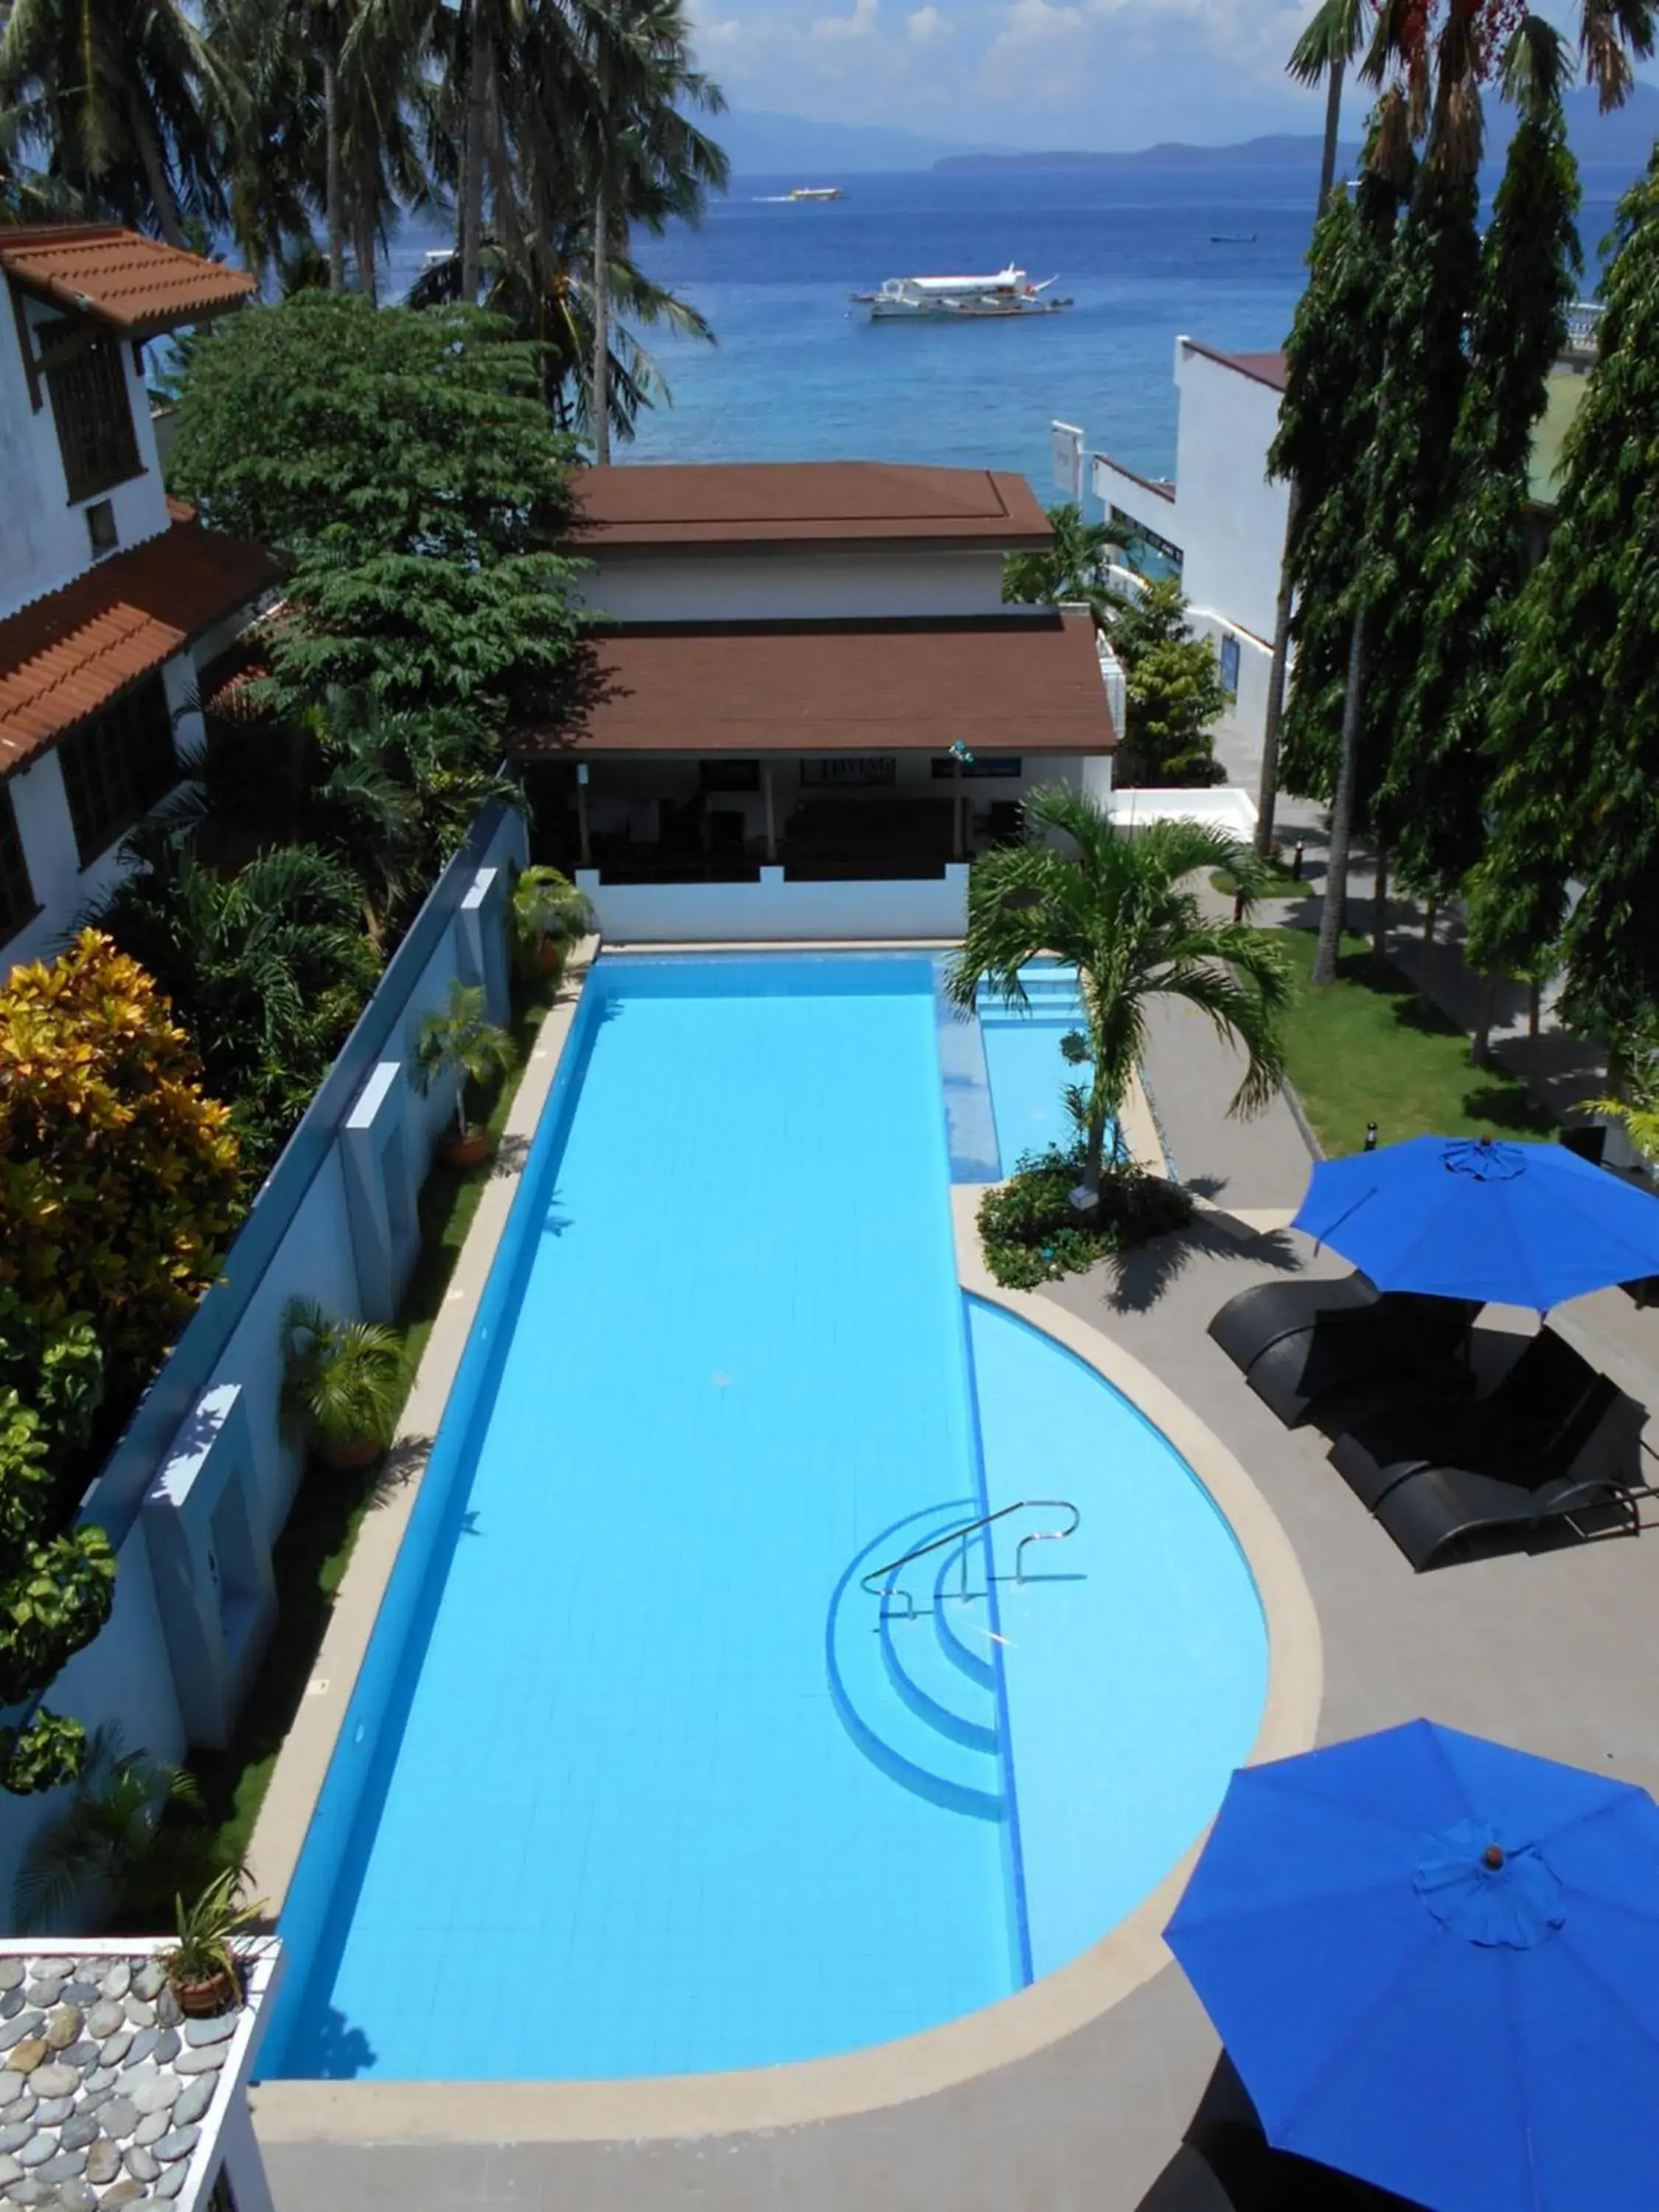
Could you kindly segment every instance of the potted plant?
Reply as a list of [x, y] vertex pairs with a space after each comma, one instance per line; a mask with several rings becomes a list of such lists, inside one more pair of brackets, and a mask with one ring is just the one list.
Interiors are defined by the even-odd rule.
[[467, 1108], [472, 1092], [509, 1068], [514, 1052], [507, 1031], [489, 1022], [483, 988], [453, 981], [444, 1008], [428, 1014], [422, 1025], [416, 1051], [416, 1085], [424, 1093], [436, 1082], [451, 1076], [457, 1079], [455, 1129], [440, 1143], [440, 1157], [451, 1166], [476, 1165], [489, 1152], [489, 1136], [483, 1127], [469, 1121]]
[[257, 1920], [264, 1910], [264, 1899], [243, 1904], [240, 1894], [246, 1875], [240, 1866], [226, 1869], [187, 1905], [182, 1895], [175, 1899], [177, 1942], [162, 1957], [161, 1965], [184, 2014], [206, 2018], [224, 2012], [242, 1997], [241, 1963], [232, 1940]]
[[598, 927], [590, 899], [556, 867], [538, 864], [526, 867], [519, 874], [513, 890], [511, 914], [513, 936], [521, 973], [550, 975], [558, 988], [572, 945]]
[[395, 1331], [380, 1324], [340, 1319], [311, 1299], [295, 1297], [284, 1309], [281, 1334], [283, 1374], [280, 1406], [283, 1430], [290, 1441], [307, 1445], [337, 1471], [363, 1468], [376, 1460], [391, 1443], [406, 1392], [408, 1373], [402, 1344]]

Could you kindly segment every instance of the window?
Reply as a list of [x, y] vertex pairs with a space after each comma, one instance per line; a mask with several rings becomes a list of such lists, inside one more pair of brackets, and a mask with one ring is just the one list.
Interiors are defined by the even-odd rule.
[[698, 761], [700, 787], [706, 793], [733, 793], [757, 792], [761, 787], [759, 760], [715, 758]]
[[10, 937], [40, 909], [33, 890], [9, 789], [0, 785], [0, 942]]
[[[128, 392], [125, 359], [118, 341], [104, 337], [91, 341], [46, 372], [71, 503], [81, 501], [142, 472]], [[61, 341], [69, 326], [58, 323], [41, 329], [44, 349], [49, 354], [53, 338]]]
[[93, 556], [96, 560], [115, 550], [118, 544], [118, 534], [112, 503], [106, 499], [91, 504], [84, 510]]
[[82, 868], [149, 810], [179, 779], [180, 771], [174, 747], [171, 714], [161, 678], [149, 679], [64, 740], [60, 751], [64, 785]]
[[1022, 773], [1023, 763], [1021, 757], [1006, 756], [974, 756], [969, 761], [959, 762], [953, 755], [934, 756], [930, 763], [933, 780], [956, 781], [959, 775], [963, 780], [1018, 778]]

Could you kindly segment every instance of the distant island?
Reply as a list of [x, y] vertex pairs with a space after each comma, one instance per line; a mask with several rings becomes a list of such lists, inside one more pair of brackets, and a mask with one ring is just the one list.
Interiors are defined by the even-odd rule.
[[[1166, 142], [1133, 151], [1056, 150], [1000, 154], [973, 153], [944, 157], [933, 163], [935, 171], [993, 170], [1010, 171], [1103, 170], [1297, 166], [1318, 162], [1322, 143], [1316, 135], [1276, 134], [1220, 146]], [[1358, 145], [1340, 149], [1340, 161], [1349, 165], [1358, 156]]]

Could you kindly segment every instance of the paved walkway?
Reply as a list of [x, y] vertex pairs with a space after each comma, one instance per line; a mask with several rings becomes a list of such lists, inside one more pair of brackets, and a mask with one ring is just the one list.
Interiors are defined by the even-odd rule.
[[[1213, 1311], [1238, 1289], [1285, 1270], [1339, 1271], [1289, 1232], [1245, 1240], [1205, 1222], [1197, 1231], [1048, 1293], [1122, 1342], [1225, 1439], [1276, 1509], [1299, 1555], [1321, 1617], [1325, 1644], [1324, 1741], [1425, 1714], [1659, 1790], [1659, 1702], [1650, 1692], [1659, 1654], [1659, 1534], [1467, 1565], [1417, 1577], [1326, 1463], [1322, 1437], [1279, 1427], [1205, 1334]], [[599, 2145], [269, 2146], [266, 2155], [280, 2212], [504, 2212], [508, 2206], [570, 2212], [842, 2212], [861, 2203], [889, 2212], [1133, 2212], [1179, 2148], [1218, 2064], [1217, 2040], [1173, 1965], [1112, 2013], [1041, 2053], [954, 2090], [878, 2113], [757, 2136]], [[1182, 1172], [1213, 1182], [1220, 1203], [1244, 1216], [1292, 1205], [1306, 1174], [1306, 1150], [1284, 1109], [1252, 1125], [1223, 1120], [1231, 1072], [1202, 1027], [1160, 1017], [1151, 1048], [1153, 1085]], [[1561, 1324], [1659, 1407], [1659, 1317], [1610, 1292], [1564, 1313]], [[499, 1960], [498, 2002], [513, 2002], [511, 1951]], [[1504, 1349], [1497, 1331], [1482, 1356]]]

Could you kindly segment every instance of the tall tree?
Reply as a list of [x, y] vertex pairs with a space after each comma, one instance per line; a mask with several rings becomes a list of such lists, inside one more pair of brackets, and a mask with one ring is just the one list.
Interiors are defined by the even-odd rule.
[[1659, 1008], [1659, 532], [1651, 456], [1659, 447], [1659, 149], [1646, 174], [1620, 201], [1613, 255], [1605, 274], [1596, 366], [1565, 446], [1564, 473], [1551, 543], [1521, 599], [1507, 639], [1508, 659], [1492, 713], [1493, 835], [1472, 880], [1471, 945], [1484, 967], [1535, 974], [1558, 956], [1565, 964], [1562, 1012], [1572, 1024], [1610, 1034], [1640, 1028]]
[[47, 174], [118, 220], [157, 231], [169, 244], [184, 244], [184, 217], [218, 223], [226, 213], [206, 106], [221, 73], [184, 0], [17, 0], [0, 35], [0, 108], [15, 108], [11, 128], [21, 143], [44, 150]]
[[1541, 18], [1529, 15], [1510, 43], [1503, 82], [1520, 116], [1482, 248], [1480, 280], [1468, 334], [1469, 368], [1448, 470], [1449, 489], [1429, 536], [1421, 568], [1426, 613], [1414, 671], [1407, 682], [1378, 803], [1404, 883], [1436, 902], [1455, 894], [1481, 851], [1483, 809], [1492, 770], [1488, 748], [1490, 712], [1504, 671], [1508, 620], [1528, 573], [1528, 466], [1535, 426], [1546, 406], [1550, 369], [1560, 353], [1581, 262], [1575, 218], [1580, 194], [1560, 100], [1569, 60], [1560, 35]]

